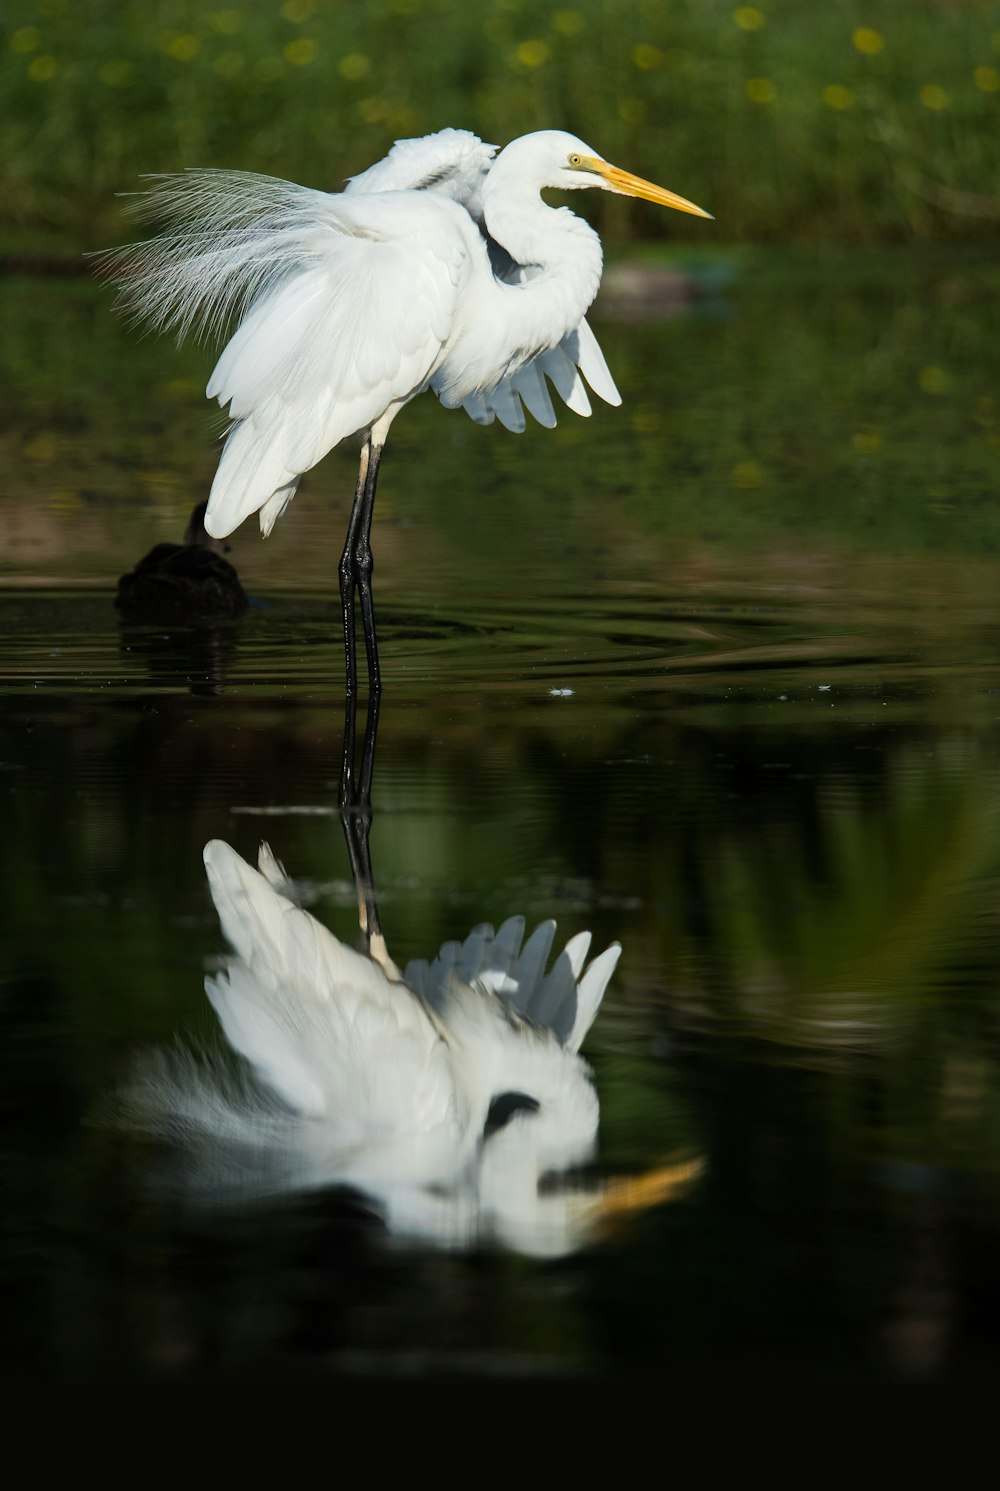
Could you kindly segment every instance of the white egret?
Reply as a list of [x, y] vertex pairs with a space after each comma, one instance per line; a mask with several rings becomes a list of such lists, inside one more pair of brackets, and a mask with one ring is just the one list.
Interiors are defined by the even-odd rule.
[[160, 178], [148, 195], [147, 210], [172, 222], [171, 232], [112, 257], [126, 302], [160, 328], [216, 332], [234, 317], [238, 323], [207, 385], [233, 421], [210, 493], [206, 527], [222, 538], [255, 511], [266, 535], [294, 495], [300, 478], [343, 438], [357, 435], [362, 443], [359, 477], [339, 570], [349, 693], [356, 691], [354, 596], [360, 599], [371, 693], [380, 689], [371, 584], [371, 524], [380, 457], [392, 421], [406, 402], [430, 388], [449, 409], [461, 406], [479, 423], [498, 419], [513, 432], [524, 429], [523, 405], [545, 427], [557, 422], [546, 380], [578, 415], [591, 412], [583, 379], [607, 403], [621, 399], [585, 315], [599, 290], [603, 250], [594, 229], [565, 208], [553, 209], [541, 201], [541, 190], [593, 188], [633, 196], [705, 217], [711, 216], [682, 197], [614, 167], [572, 134], [546, 130], [516, 139], [498, 153], [467, 131], [447, 129], [421, 139], [399, 141], [384, 159], [333, 195], [256, 174], [204, 170]]
[[[129, 1121], [185, 1141], [195, 1157], [210, 1155], [209, 1196], [346, 1185], [359, 1189], [377, 1205], [391, 1231], [449, 1247], [493, 1237], [527, 1253], [558, 1254], [578, 1245], [602, 1208], [577, 1188], [542, 1188], [542, 1178], [590, 1159], [598, 1131], [599, 1103], [579, 1047], [597, 1012], [621, 950], [615, 943], [584, 967], [591, 939], [586, 931], [573, 937], [546, 974], [556, 924], [544, 921], [523, 944], [524, 918], [513, 917], [497, 930], [480, 925], [462, 943], [447, 943], [432, 962], [411, 962], [401, 974], [377, 937], [369, 957], [349, 949], [295, 902], [293, 889], [266, 844], [261, 846], [258, 872], [221, 840], [204, 849], [209, 886], [232, 955], [205, 986], [230, 1046], [249, 1063], [252, 1080], [240, 1085], [217, 1064], [165, 1058], [140, 1067], [126, 1096]], [[609, 1209], [623, 1210], [619, 1186]]]

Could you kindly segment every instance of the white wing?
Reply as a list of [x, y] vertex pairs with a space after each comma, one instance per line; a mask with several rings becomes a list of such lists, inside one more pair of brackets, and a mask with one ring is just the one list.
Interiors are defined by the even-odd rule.
[[523, 405], [542, 426], [553, 428], [557, 422], [546, 380], [551, 383], [566, 405], [577, 415], [590, 416], [591, 407], [584, 381], [608, 404], [618, 407], [622, 400], [592, 329], [584, 318], [579, 326], [556, 346], [541, 353], [513, 375], [488, 392], [465, 399], [462, 406], [477, 423], [490, 424], [495, 417], [514, 434], [523, 432], [525, 425]]
[[462, 239], [460, 210], [420, 194], [402, 192], [331, 199], [321, 239], [276, 286], [256, 302], [225, 349], [208, 385], [208, 394], [228, 406], [237, 424], [229, 436], [210, 496], [206, 527], [219, 537], [230, 532], [250, 513], [260, 510], [262, 530], [267, 533], [293, 493], [298, 480], [344, 437], [363, 430], [423, 389], [447, 340], [469, 263], [468, 244]]
[[[509, 283], [519, 283], [531, 273], [518, 265], [489, 234], [483, 221], [482, 186], [497, 150], [466, 130], [446, 129], [428, 136], [397, 141], [385, 159], [349, 181], [347, 193], [399, 190], [423, 190], [444, 194], [466, 209], [482, 231], [496, 276]], [[557, 422], [546, 379], [572, 411], [586, 417], [592, 412], [584, 380], [596, 395], [615, 407], [622, 401], [593, 332], [585, 319], [575, 331], [489, 392], [469, 396], [462, 406], [477, 423], [488, 424], [495, 418], [517, 434], [526, 428], [522, 405], [543, 427], [552, 428]]]
[[[541, 425], [551, 429], [557, 422], [547, 384], [548, 380], [567, 406], [577, 415], [590, 416], [591, 408], [584, 379], [594, 393], [613, 406], [619, 406], [622, 400], [593, 331], [585, 319], [557, 345], [539, 354], [529, 363], [485, 393], [478, 393], [462, 401], [465, 411], [479, 424], [491, 424], [496, 417], [510, 431], [521, 434], [525, 428], [524, 406]], [[507, 255], [489, 240], [491, 258], [495, 267], [506, 259], [507, 267], [500, 277], [516, 284], [531, 273], [513, 264]]]
[[498, 147], [485, 144], [469, 131], [448, 128], [427, 136], [397, 141], [384, 159], [350, 180], [345, 188], [347, 194], [368, 193], [395, 190], [426, 190], [445, 195], [465, 208], [478, 223], [482, 223], [482, 186]]
[[114, 262], [125, 302], [159, 328], [215, 334], [234, 314], [241, 321], [209, 381], [208, 394], [229, 407], [235, 421], [210, 496], [205, 528], [222, 538], [258, 509], [266, 533], [293, 494], [299, 478], [343, 437], [365, 428], [425, 387], [449, 332], [471, 250], [479, 249], [478, 232], [468, 215], [445, 196], [423, 192], [329, 195], [263, 176], [229, 172], [192, 172], [162, 179], [148, 195], [147, 212], [172, 220], [173, 232], [120, 253]]

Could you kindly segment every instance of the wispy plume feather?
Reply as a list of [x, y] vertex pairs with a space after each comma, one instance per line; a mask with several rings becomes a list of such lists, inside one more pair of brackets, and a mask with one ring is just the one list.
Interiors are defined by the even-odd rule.
[[159, 220], [169, 229], [160, 236], [100, 255], [100, 272], [119, 287], [120, 302], [134, 318], [162, 331], [175, 331], [180, 341], [189, 334], [215, 340], [281, 279], [320, 260], [324, 238], [338, 226], [331, 220], [331, 198], [325, 193], [260, 174], [221, 170], [195, 170], [149, 178], [154, 184], [131, 205], [131, 212], [142, 221]]

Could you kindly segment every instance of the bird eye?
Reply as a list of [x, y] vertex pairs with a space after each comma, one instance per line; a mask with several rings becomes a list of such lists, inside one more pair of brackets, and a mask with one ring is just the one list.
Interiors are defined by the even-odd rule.
[[573, 168], [577, 168], [581, 166], [583, 162], [582, 157], [578, 154], [569, 154], [568, 161], [569, 166]]

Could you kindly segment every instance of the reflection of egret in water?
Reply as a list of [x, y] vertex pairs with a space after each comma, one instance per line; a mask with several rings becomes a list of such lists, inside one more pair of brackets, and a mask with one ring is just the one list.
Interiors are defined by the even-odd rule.
[[119, 579], [115, 604], [128, 621], [175, 624], [220, 619], [241, 614], [246, 609], [247, 599], [235, 569], [223, 556], [228, 550], [228, 544], [209, 535], [204, 526], [207, 504], [201, 501], [193, 510], [181, 544], [161, 543], [156, 545], [126, 574]]
[[573, 937], [547, 970], [556, 924], [544, 921], [525, 941], [525, 919], [513, 916], [498, 929], [480, 925], [462, 942], [447, 943], [431, 962], [415, 961], [399, 971], [379, 930], [368, 850], [369, 804], [376, 712], [370, 712], [357, 794], [353, 786], [353, 703], [348, 707], [342, 791], [342, 812], [369, 950], [362, 954], [347, 947], [298, 904], [291, 884], [267, 845], [261, 845], [258, 870], [218, 839], [204, 849], [210, 891], [232, 954], [205, 985], [228, 1043], [248, 1063], [237, 1075], [223, 1062], [163, 1056], [140, 1070], [128, 1094], [131, 1120], [181, 1142], [189, 1185], [209, 1201], [339, 1185], [355, 1188], [375, 1204], [392, 1232], [453, 1248], [493, 1237], [524, 1252], [555, 1256], [579, 1246], [599, 1220], [655, 1204], [690, 1178], [690, 1166], [587, 1188], [566, 1173], [592, 1159], [600, 1107], [580, 1046], [596, 1015], [621, 951], [615, 943], [586, 965], [590, 933]]
[[345, 946], [295, 901], [292, 887], [265, 844], [257, 871], [220, 840], [204, 850], [210, 890], [233, 955], [205, 985], [228, 1041], [253, 1073], [240, 1079], [188, 1057], [165, 1058], [143, 1070], [130, 1092], [133, 1116], [193, 1146], [198, 1183], [212, 1196], [275, 1192], [340, 1184], [355, 1187], [376, 1202], [392, 1231], [455, 1247], [492, 1235], [527, 1252], [561, 1253], [582, 1239], [596, 1204], [577, 1190], [539, 1189], [541, 1180], [590, 1159], [598, 1128], [599, 1102], [578, 1048], [594, 1018], [621, 950], [614, 944], [584, 967], [591, 936], [576, 935], [545, 972], [556, 926], [545, 921], [524, 941], [524, 919], [512, 917], [498, 930], [479, 926], [461, 943], [446, 944], [432, 962], [413, 962], [401, 973], [381, 948], [366, 956]]

